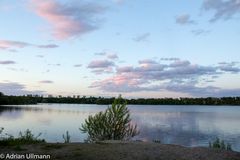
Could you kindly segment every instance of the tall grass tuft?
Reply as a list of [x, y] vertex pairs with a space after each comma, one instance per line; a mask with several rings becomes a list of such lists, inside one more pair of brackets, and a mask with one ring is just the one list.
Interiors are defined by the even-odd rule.
[[63, 134], [64, 143], [70, 143], [70, 139], [71, 137], [68, 131], [66, 131], [66, 135]]
[[217, 137], [213, 142], [209, 142], [209, 148], [213, 148], [227, 150], [232, 151], [232, 148], [230, 143], [227, 143], [227, 144], [223, 141], [225, 140], [221, 140]]

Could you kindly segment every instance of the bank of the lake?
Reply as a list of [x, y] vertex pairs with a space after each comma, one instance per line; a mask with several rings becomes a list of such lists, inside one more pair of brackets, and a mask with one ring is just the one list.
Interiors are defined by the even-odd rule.
[[35, 145], [25, 145], [18, 147], [6, 147], [0, 148], [0, 152], [5, 154], [10, 153], [20, 155], [24, 155], [27, 153], [32, 153], [36, 155], [50, 155], [51, 159], [58, 160], [81, 160], [79, 159], [86, 160], [177, 160], [236, 160], [240, 160], [240, 152], [235, 152], [216, 149], [212, 149], [201, 147], [193, 147], [193, 148], [176, 145], [171, 145], [154, 143], [138, 142], [128, 142], [124, 143], [120, 142], [108, 142], [106, 143], [89, 144], [83, 143], [71, 143], [67, 144], [59, 143], [33, 144]]

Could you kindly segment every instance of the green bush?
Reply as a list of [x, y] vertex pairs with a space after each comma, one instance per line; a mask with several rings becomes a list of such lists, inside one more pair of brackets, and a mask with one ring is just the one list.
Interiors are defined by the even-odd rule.
[[114, 100], [113, 104], [109, 107], [104, 112], [100, 112], [93, 116], [89, 116], [85, 121], [85, 122], [80, 129], [83, 133], [87, 133], [88, 135], [87, 141], [89, 142], [93, 142], [107, 140], [128, 140], [133, 137], [140, 133], [137, 129], [137, 125], [135, 125], [131, 124], [130, 114], [128, 109], [126, 106], [126, 101], [125, 101], [119, 96], [118, 98]]
[[[46, 141], [43, 139], [39, 139], [40, 135], [41, 137], [41, 133], [37, 136], [36, 136], [33, 134], [32, 133], [28, 128], [27, 130], [23, 132], [19, 132], [19, 137], [15, 138], [14, 136], [7, 134], [5, 134], [9, 137], [5, 138], [3, 136], [0, 140], [0, 146], [12, 146], [25, 144], [29, 144], [42, 143]], [[0, 134], [2, 133], [3, 129], [0, 129]]]
[[209, 142], [209, 148], [215, 148], [220, 149], [233, 151], [232, 150], [231, 144], [227, 143], [226, 145], [224, 141], [225, 140], [221, 140], [217, 137], [213, 142]]

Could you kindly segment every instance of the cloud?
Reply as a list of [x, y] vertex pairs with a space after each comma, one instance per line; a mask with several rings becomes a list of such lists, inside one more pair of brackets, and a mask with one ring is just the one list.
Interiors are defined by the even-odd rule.
[[149, 33], [144, 33], [142, 34], [137, 36], [133, 38], [134, 41], [139, 42], [143, 42], [147, 41], [151, 34]]
[[175, 18], [177, 24], [183, 25], [192, 24], [196, 24], [196, 22], [190, 19], [190, 15], [188, 14], [184, 14], [176, 16], [176, 20]]
[[192, 33], [197, 36], [200, 35], [205, 35], [211, 32], [208, 30], [200, 29], [196, 29], [198, 30], [192, 30]]
[[227, 68], [220, 65], [214, 66], [206, 66], [194, 64], [187, 60], [181, 60], [176, 57], [175, 61], [170, 61], [166, 64], [167, 63], [161, 64], [163, 63], [150, 59], [140, 60], [138, 66], [126, 66], [116, 67], [116, 73], [109, 77], [105, 79], [93, 82], [89, 87], [92, 88], [97, 88], [103, 91], [112, 92], [126, 92], [149, 91], [162, 91], [166, 90], [171, 91], [182, 93], [186, 93], [192, 96], [204, 96], [213, 95], [211, 96], [219, 95], [223, 95], [232, 91], [236, 94], [238, 90], [225, 90], [212, 86], [207, 86], [199, 87], [202, 77], [208, 77], [211, 79], [227, 72], [228, 73], [236, 74], [239, 72], [240, 68], [234, 64], [230, 63], [227, 63], [227, 65], [233, 68]]
[[108, 53], [104, 52], [97, 52], [99, 53], [95, 53], [95, 55], [102, 56], [106, 55]]
[[50, 84], [55, 83], [53, 81], [49, 80], [41, 80], [43, 81], [39, 81], [39, 83], [48, 84]]
[[0, 40], [0, 49], [9, 49], [7, 50], [16, 52], [16, 50], [14, 49], [19, 48], [31, 47], [44, 48], [56, 48], [59, 46], [55, 44], [39, 45], [33, 44], [25, 42], [17, 41], [4, 40]]
[[102, 51], [104, 52], [100, 52], [94, 53], [94, 55], [99, 56], [104, 56], [108, 59], [113, 60], [115, 60], [119, 58], [117, 54], [113, 51]]
[[36, 55], [36, 57], [40, 58], [44, 58], [44, 55]]
[[238, 62], [229, 62], [231, 63], [225, 62], [220, 62], [218, 68], [222, 70], [221, 71], [227, 72], [238, 73], [240, 72], [240, 69], [238, 65]]
[[[107, 87], [109, 92], [109, 87], [115, 85], [114, 89], [116, 90], [113, 90], [117, 92], [117, 88], [121, 88], [121, 91], [124, 90], [123, 87], [128, 87], [134, 85], [135, 85], [134, 90], [131, 91], [142, 90], [151, 90], [155, 89], [151, 86], [153, 81], [154, 82], [175, 79], [188, 79], [189, 77], [193, 77], [201, 75], [211, 74], [215, 74], [217, 70], [213, 67], [208, 67], [191, 64], [190, 62], [186, 61], [180, 61], [182, 60], [175, 61], [169, 64], [168, 65], [159, 63], [153, 60], [146, 59], [144, 60], [140, 60], [139, 62], [139, 66], [136, 67], [130, 66], [117, 67], [117, 74], [105, 80], [98, 82], [94, 83], [94, 85], [90, 87], [97, 86], [101, 88], [99, 89], [105, 90], [106, 88]], [[108, 87], [106, 86], [104, 85], [109, 85]]]
[[57, 64], [47, 64], [50, 66], [61, 66], [61, 64], [59, 63], [55, 63]]
[[185, 60], [177, 60], [175, 61], [168, 66], [173, 67], [182, 67], [191, 65], [191, 63], [189, 61]]
[[239, 73], [240, 72], [240, 68], [231, 66], [220, 66], [220, 69], [223, 71], [230, 72]]
[[54, 44], [49, 44], [47, 45], [37, 45], [38, 48], [57, 48], [59, 46]]
[[183, 84], [182, 85], [176, 84], [169, 84], [165, 86], [165, 89], [171, 91], [182, 93], [186, 93], [193, 96], [198, 97], [216, 97], [233, 96], [239, 96], [240, 92], [240, 89], [222, 89], [218, 87], [211, 86], [203, 87], [199, 87], [195, 85], [191, 85]]
[[108, 54], [107, 57], [109, 59], [113, 59], [111, 60], [118, 59], [118, 55], [114, 53], [110, 54]]
[[162, 58], [159, 60], [166, 61], [172, 61], [181, 60], [179, 58], [173, 57], [171, 58]]
[[90, 63], [88, 66], [88, 68], [93, 68], [91, 69], [98, 68], [104, 68], [114, 66], [114, 63], [112, 61], [106, 60], [95, 60], [91, 62]]
[[157, 64], [159, 62], [154, 61], [156, 60], [148, 59], [143, 59], [145, 60], [141, 60], [140, 59], [139, 64]]
[[82, 64], [75, 64], [74, 67], [82, 67]]
[[18, 51], [15, 49], [10, 49], [7, 51], [15, 53], [16, 52]]
[[16, 62], [14, 61], [8, 60], [6, 61], [0, 61], [0, 64], [3, 65], [16, 64]]
[[6, 69], [12, 70], [10, 71], [23, 72], [27, 72], [29, 71], [23, 68], [17, 68], [9, 67]]
[[99, 88], [104, 91], [111, 92], [128, 92], [143, 91], [149, 90], [148, 88], [144, 88], [140, 86], [141, 82], [140, 82], [134, 77], [131, 76], [133, 75], [129, 75], [129, 77], [124, 76], [120, 75], [118, 75], [106, 79], [102, 81], [97, 81], [91, 84], [90, 88]]
[[214, 11], [214, 15], [210, 20], [210, 22], [214, 22], [221, 19], [225, 20], [229, 20], [230, 19], [235, 15], [240, 13], [240, 1], [238, 0], [205, 0], [202, 7], [203, 7], [204, 10], [209, 11]]
[[115, 63], [111, 61], [107, 60], [95, 60], [91, 62], [90, 62], [87, 68], [89, 68], [93, 70], [91, 71], [97, 74], [108, 73], [112, 73], [113, 71], [113, 66], [115, 66]]
[[131, 72], [135, 69], [134, 68], [133, 66], [123, 66], [125, 67], [121, 67], [117, 68], [117, 72], [120, 73], [124, 73]]
[[37, 15], [41, 17], [48, 22], [51, 26], [51, 31], [53, 36], [57, 39], [61, 40], [68, 39], [68, 38], [81, 36], [81, 35], [94, 30], [98, 28], [98, 18], [97, 20], [98, 15], [103, 14], [106, 9], [107, 8], [99, 5], [100, 4], [92, 3], [84, 3], [81, 1], [77, 1], [77, 3], [69, 3], [63, 4], [59, 3], [55, 0], [40, 0], [42, 1], [36, 0], [31, 0], [30, 6]]
[[15, 82], [11, 82], [1, 83], [0, 81], [0, 91], [7, 95], [23, 95], [32, 94], [36, 94], [40, 95], [45, 93], [45, 91], [35, 90], [31, 91], [26, 89], [26, 86], [20, 83]]
[[23, 48], [27, 46], [30, 46], [31, 44], [25, 42], [15, 41], [1, 40], [0, 41], [0, 48], [3, 49], [18, 48]]

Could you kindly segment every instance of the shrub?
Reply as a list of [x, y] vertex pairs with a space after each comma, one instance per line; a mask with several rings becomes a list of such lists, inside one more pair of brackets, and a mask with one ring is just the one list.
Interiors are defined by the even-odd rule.
[[214, 148], [226, 150], [232, 151], [232, 148], [230, 143], [225, 144], [224, 140], [221, 140], [217, 137], [213, 142], [209, 142], [209, 148]]
[[70, 143], [70, 136], [68, 131], [66, 131], [66, 135], [63, 134], [64, 143]]
[[128, 109], [126, 106], [126, 101], [125, 101], [119, 96], [118, 98], [114, 100], [113, 104], [109, 107], [104, 112], [100, 112], [93, 116], [89, 116], [85, 121], [85, 122], [80, 129], [83, 133], [87, 133], [88, 135], [87, 141], [89, 142], [93, 142], [107, 140], [128, 140], [133, 137], [140, 133], [137, 129], [137, 125], [135, 125], [131, 124], [130, 114]]
[[[5, 134], [9, 137], [5, 138], [1, 138], [0, 141], [0, 145], [3, 146], [16, 145], [29, 144], [42, 143], [46, 141], [43, 139], [39, 139], [39, 138], [41, 135], [41, 133], [38, 134], [38, 136], [34, 136], [34, 134], [32, 134], [32, 133], [28, 128], [27, 130], [23, 132], [19, 132], [19, 137], [15, 138], [14, 136], [7, 134]], [[1, 129], [1, 131], [0, 134], [2, 131]]]
[[24, 133], [20, 132], [19, 135], [19, 139], [25, 140], [28, 141], [33, 141], [38, 140], [38, 139], [41, 135], [41, 133], [38, 134], [38, 136], [34, 136], [34, 134], [32, 134], [32, 133], [28, 128]]

